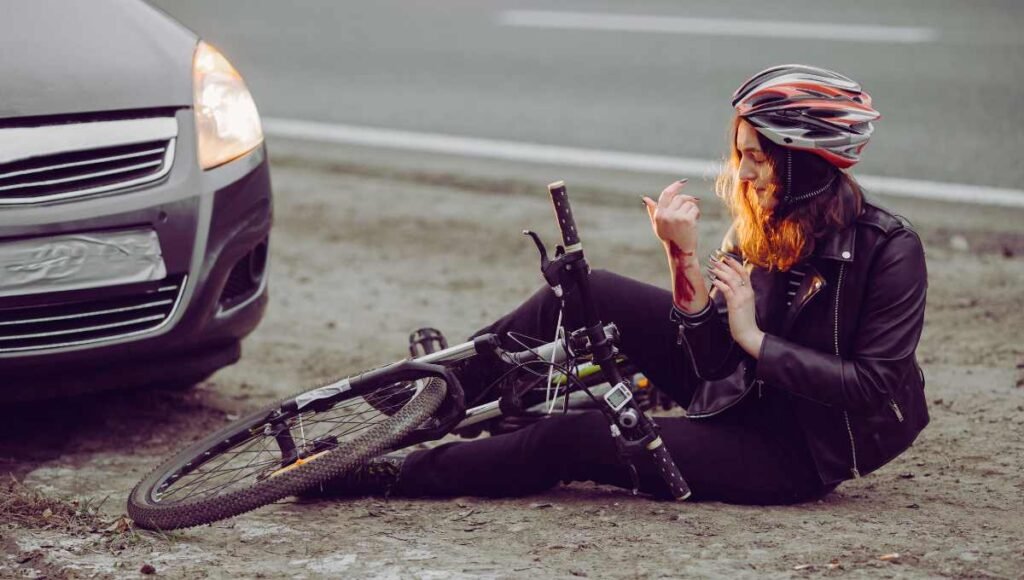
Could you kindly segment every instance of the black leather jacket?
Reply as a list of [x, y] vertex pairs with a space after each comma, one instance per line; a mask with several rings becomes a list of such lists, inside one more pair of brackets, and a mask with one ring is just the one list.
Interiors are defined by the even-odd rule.
[[853, 225], [819, 241], [814, 253], [804, 263], [807, 273], [788, 310], [785, 305], [786, 274], [752, 267], [751, 278], [759, 327], [767, 334], [756, 362], [731, 339], [724, 297], [712, 290], [717, 315], [682, 331], [699, 376], [708, 381], [695, 397], [705, 403], [717, 396], [736, 396], [718, 388], [714, 381], [734, 373], [741, 363], [749, 368], [755, 386], [790, 392], [792, 408], [803, 430], [823, 484], [832, 484], [872, 472], [906, 450], [929, 421], [922, 373], [915, 356], [924, 321], [927, 276], [924, 252], [919, 236], [902, 219], [866, 200], [862, 214]]

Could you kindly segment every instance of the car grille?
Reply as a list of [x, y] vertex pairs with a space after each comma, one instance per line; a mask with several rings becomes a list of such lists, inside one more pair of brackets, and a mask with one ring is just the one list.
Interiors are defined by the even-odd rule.
[[157, 141], [52, 154], [0, 165], [0, 203], [33, 203], [90, 194], [140, 185], [157, 179], [164, 175], [169, 169], [173, 159], [174, 140]]
[[169, 321], [181, 299], [186, 279], [183, 275], [169, 277], [147, 290], [110, 298], [56, 302], [49, 304], [0, 309], [0, 353], [47, 349], [93, 343], [140, 335], [155, 331]]

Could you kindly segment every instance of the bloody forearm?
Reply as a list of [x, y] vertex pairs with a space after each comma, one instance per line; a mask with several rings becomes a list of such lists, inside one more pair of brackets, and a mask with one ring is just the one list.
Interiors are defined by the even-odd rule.
[[683, 252], [674, 242], [669, 242], [666, 247], [668, 258], [673, 290], [673, 301], [677, 308], [685, 312], [694, 313], [698, 312], [706, 306], [708, 298], [708, 291], [703, 276], [701, 275], [699, 262], [695, 256], [695, 252]]

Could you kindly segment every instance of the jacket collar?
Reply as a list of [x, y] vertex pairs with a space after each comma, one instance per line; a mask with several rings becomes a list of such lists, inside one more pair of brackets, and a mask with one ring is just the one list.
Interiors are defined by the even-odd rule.
[[[815, 249], [814, 255], [821, 258], [846, 262], [852, 262], [855, 255], [856, 219], [850, 225], [841, 230], [832, 232], [820, 240]], [[836, 195], [847, 196], [853, 195], [848, 186], [844, 181]]]
[[846, 262], [852, 262], [855, 254], [856, 222], [841, 230], [831, 233], [819, 241], [815, 248], [814, 255], [821, 258]]

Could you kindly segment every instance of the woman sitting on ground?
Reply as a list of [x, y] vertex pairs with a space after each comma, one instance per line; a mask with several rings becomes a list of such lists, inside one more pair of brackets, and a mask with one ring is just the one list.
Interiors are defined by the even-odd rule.
[[[684, 407], [722, 407], [707, 418], [660, 418], [661, 436], [697, 499], [753, 504], [795, 503], [821, 497], [843, 481], [872, 472], [905, 451], [928, 422], [923, 376], [914, 356], [923, 325], [927, 283], [924, 252], [917, 234], [901, 219], [868, 201], [847, 169], [856, 164], [879, 116], [859, 84], [834, 72], [799, 64], [770, 68], [749, 79], [734, 94], [730, 162], [716, 185], [734, 220], [719, 257], [710, 261], [710, 286], [700, 270], [698, 236], [700, 200], [684, 193], [684, 181], [670, 184], [656, 200], [645, 198], [653, 230], [665, 247], [672, 283], [672, 292], [601, 270], [592, 273], [591, 287], [601, 320], [618, 325], [622, 351], [662, 390]], [[357, 472], [325, 484], [316, 493], [331, 495], [383, 493], [406, 496], [513, 496], [544, 491], [561, 482], [589, 481], [631, 488], [631, 476], [620, 460], [603, 413], [552, 416], [517, 432], [411, 452], [407, 457], [380, 457]], [[561, 302], [546, 287], [509, 314], [477, 333], [553, 336]], [[748, 369], [749, 393], [728, 405], [720, 405], [718, 387], [741, 367]], [[466, 368], [460, 374], [469, 400], [506, 369]], [[641, 491], [664, 496], [666, 486], [648, 458], [636, 458]], [[581, 327], [581, 315], [568, 299], [564, 315], [567, 328]]]

